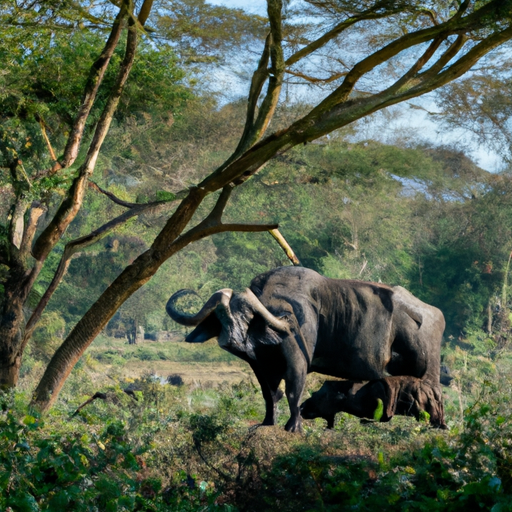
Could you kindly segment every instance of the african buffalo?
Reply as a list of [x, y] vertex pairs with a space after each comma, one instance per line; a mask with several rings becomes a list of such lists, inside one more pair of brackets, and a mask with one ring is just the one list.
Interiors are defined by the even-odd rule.
[[431, 425], [435, 427], [445, 428], [443, 404], [439, 401], [431, 384], [425, 380], [409, 376], [395, 376], [368, 381], [359, 382], [351, 381], [325, 381], [321, 388], [302, 404], [300, 408], [301, 416], [305, 419], [324, 418], [328, 422], [327, 428], [333, 428], [335, 415], [339, 412], [346, 412], [361, 418], [373, 419], [380, 400], [383, 407], [382, 414], [378, 421], [387, 422], [395, 415], [414, 416], [419, 422], [422, 412], [428, 413]]
[[187, 342], [200, 343], [217, 336], [220, 346], [249, 363], [261, 386], [266, 405], [265, 425], [275, 425], [276, 405], [282, 394], [278, 387], [284, 378], [291, 415], [285, 427], [287, 431], [301, 431], [301, 420], [299, 407], [307, 373], [314, 372], [354, 380], [370, 380], [392, 375], [408, 375], [424, 379], [431, 383], [440, 401], [440, 346], [445, 324], [443, 315], [439, 310], [422, 302], [403, 288], [352, 280], [337, 280], [324, 277], [312, 270], [299, 267], [281, 267], [257, 276], [243, 293], [234, 293], [230, 288], [215, 292], [198, 313], [192, 316], [177, 310], [176, 303], [179, 298], [194, 291], [181, 290], [172, 295], [167, 304], [167, 313], [179, 324], [196, 327], [186, 338]]

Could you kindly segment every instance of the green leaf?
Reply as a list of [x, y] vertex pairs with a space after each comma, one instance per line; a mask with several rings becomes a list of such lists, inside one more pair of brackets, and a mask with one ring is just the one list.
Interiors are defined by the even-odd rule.
[[14, 499], [12, 503], [13, 507], [12, 508], [17, 511], [22, 512], [38, 512], [40, 509], [34, 497], [28, 494], [24, 494], [23, 496], [18, 497]]
[[23, 423], [26, 425], [32, 425], [36, 423], [37, 421], [38, 420], [34, 417], [30, 415], [26, 415], [23, 420]]
[[176, 195], [170, 192], [162, 190], [160, 190], [156, 192], [156, 196], [157, 200], [162, 201], [172, 201], [176, 199]]
[[422, 422], [428, 423], [430, 420], [430, 415], [428, 412], [424, 411], [420, 411], [419, 414], [419, 420]]
[[502, 424], [506, 421], [506, 418], [502, 416], [498, 416], [496, 419], [496, 425], [498, 426]]
[[377, 406], [375, 410], [373, 415], [373, 419], [376, 421], [380, 421], [381, 417], [382, 418], [384, 410], [383, 409], [383, 402], [379, 397], [377, 400]]

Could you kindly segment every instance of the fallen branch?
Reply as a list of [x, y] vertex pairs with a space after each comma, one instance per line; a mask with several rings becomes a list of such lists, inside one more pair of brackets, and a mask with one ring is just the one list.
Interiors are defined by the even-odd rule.
[[81, 405], [78, 408], [72, 415], [71, 417], [75, 417], [80, 411], [83, 408], [90, 403], [97, 399], [107, 400], [107, 396], [105, 393], [97, 392], [89, 399]]
[[[71, 417], [75, 417], [80, 411], [82, 409], [87, 405], [97, 399], [106, 400], [107, 400], [107, 393], [97, 392], [90, 398], [78, 407], [76, 411], [73, 413]], [[125, 393], [136, 401], [138, 401], [138, 399], [133, 390], [129, 388], [123, 389], [124, 394]]]
[[129, 388], [127, 388], [122, 391], [125, 393], [136, 401], [138, 401], [138, 399], [135, 393], [135, 391]]

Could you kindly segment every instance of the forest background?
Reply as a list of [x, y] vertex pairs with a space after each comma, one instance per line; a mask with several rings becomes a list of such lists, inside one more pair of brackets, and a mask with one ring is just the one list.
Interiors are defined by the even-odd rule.
[[[3, 453], [2, 463], [18, 481], [2, 481], [4, 505], [25, 511], [78, 502], [72, 490], [82, 488], [85, 480], [71, 480], [75, 473], [91, 479], [90, 493], [100, 503], [104, 494], [120, 509], [151, 509], [168, 500], [184, 500], [194, 510], [203, 506], [247, 508], [261, 488], [268, 491], [266, 507], [280, 499], [269, 474], [283, 475], [296, 466], [307, 473], [283, 485], [282, 494], [291, 496], [304, 479], [312, 483], [303, 506], [319, 507], [367, 496], [394, 488], [389, 506], [415, 496], [441, 509], [474, 499], [504, 508], [511, 483], [511, 460], [503, 452], [509, 416], [502, 409], [510, 381], [496, 379], [510, 371], [509, 343], [511, 334], [509, 271], [512, 242], [511, 172], [508, 163], [509, 78], [489, 67], [443, 89], [430, 99], [437, 104], [439, 126], [447, 131], [464, 126], [469, 142], [437, 145], [405, 128], [386, 131], [386, 139], [364, 137], [369, 131], [382, 132], [396, 121], [397, 111], [382, 113], [277, 156], [233, 194], [224, 216], [229, 220], [246, 219], [266, 225], [277, 224], [303, 265], [335, 278], [354, 278], [401, 285], [444, 312], [447, 322], [444, 357], [456, 379], [446, 402], [455, 438], [440, 440], [428, 430], [400, 423], [396, 429], [367, 431], [348, 418], [339, 421], [338, 432], [345, 429], [358, 457], [354, 465], [340, 464], [335, 457], [348, 457], [348, 442], [336, 437], [331, 453], [326, 455], [320, 422], [311, 427], [311, 436], [300, 448], [274, 432], [284, 452], [270, 454], [269, 438], [249, 439], [242, 429], [262, 412], [249, 405], [260, 398], [249, 384], [233, 384], [244, 371], [243, 364], [211, 345], [191, 348], [182, 345], [183, 331], [165, 315], [165, 301], [178, 288], [193, 288], [205, 298], [218, 288], [244, 289], [256, 274], [290, 262], [269, 233], [220, 233], [187, 247], [162, 266], [154, 278], [132, 295], [121, 307], [72, 374], [49, 432], [35, 416], [27, 415], [21, 428], [14, 416], [2, 420], [4, 448], [15, 447], [14, 454]], [[163, 41], [143, 39], [129, 79], [101, 152], [83, 206], [39, 274], [26, 305], [27, 315], [45, 293], [67, 242], [82, 237], [124, 212], [122, 201], [133, 206], [169, 200], [222, 164], [236, 148], [243, 128], [247, 100], [215, 94], [211, 81], [232, 81], [229, 74], [238, 61], [226, 62], [229, 52], [243, 44], [248, 56], [265, 20], [195, 1], [175, 3], [183, 9], [181, 20], [223, 18], [204, 33], [191, 32], [190, 26], [162, 19]], [[14, 146], [24, 169], [50, 167], [53, 148], [62, 147], [73, 103], [84, 87], [84, 77], [105, 42], [94, 30], [58, 31], [39, 31], [28, 52], [16, 54], [15, 42], [27, 45], [35, 33], [5, 32], [0, 48], [6, 66], [0, 77], [3, 155]], [[59, 344], [118, 274], [150, 246], [167, 217], [150, 209], [74, 255], [62, 281], [52, 297], [22, 359], [20, 391], [5, 397], [5, 410], [25, 411], [28, 396]], [[235, 367], [235, 376], [219, 391], [196, 383], [170, 390], [151, 377], [160, 362], [158, 379], [180, 382], [176, 364], [209, 364], [207, 372]], [[75, 431], [93, 424], [95, 449], [85, 437], [74, 445], [73, 436], [59, 421], [87, 397], [113, 383], [114, 400], [92, 405]], [[279, 130], [312, 108], [306, 100], [311, 93], [288, 97], [278, 106], [269, 131]], [[476, 140], [501, 153], [505, 165], [497, 172], [484, 171], [471, 158], [470, 147]], [[76, 168], [43, 183], [38, 191], [55, 212]], [[115, 77], [107, 72], [85, 134], [89, 139]], [[13, 191], [7, 171], [0, 182], [0, 218], [10, 220]], [[395, 458], [407, 441], [419, 447], [415, 462], [384, 459], [385, 449]], [[60, 443], [76, 450], [69, 468], [57, 473]], [[101, 475], [104, 468], [117, 470], [116, 481], [126, 491], [116, 494]], [[479, 459], [460, 461], [461, 448], [476, 432], [480, 444], [466, 456]], [[165, 476], [150, 473], [147, 460], [171, 461]], [[169, 424], [180, 432], [174, 447], [158, 437]], [[144, 404], [134, 404], [119, 394], [120, 387], [131, 385]], [[432, 488], [421, 488], [414, 474], [434, 474]], [[33, 470], [42, 474], [35, 491], [28, 483]], [[122, 420], [98, 431], [112, 413]], [[435, 449], [445, 465], [438, 480]], [[488, 472], [481, 473], [485, 456], [493, 462]], [[489, 395], [489, 389], [497, 382], [502, 394]], [[340, 480], [353, 482], [352, 487], [336, 487]], [[8, 279], [8, 268], [1, 266], [1, 279]], [[234, 417], [239, 424], [236, 436], [232, 432]], [[100, 448], [108, 438], [110, 453]], [[123, 60], [119, 48], [112, 59]], [[162, 404], [170, 410], [163, 419]], [[465, 482], [462, 467], [471, 474]], [[122, 370], [129, 365], [131, 379]]]

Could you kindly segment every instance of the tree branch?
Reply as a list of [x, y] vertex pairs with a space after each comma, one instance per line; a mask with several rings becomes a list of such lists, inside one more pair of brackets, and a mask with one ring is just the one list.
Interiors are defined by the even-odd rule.
[[291, 247], [284, 237], [278, 229], [273, 229], [268, 231], [272, 236], [278, 243], [285, 253], [291, 262], [296, 266], [300, 266], [301, 264], [299, 260]]
[[37, 227], [40, 217], [45, 213], [46, 209], [40, 202], [34, 201], [31, 206], [29, 211], [27, 224], [24, 230], [20, 250], [22, 257], [26, 257], [30, 252], [31, 246]]
[[117, 45], [123, 28], [123, 22], [130, 10], [129, 5], [132, 0], [123, 0], [118, 14], [114, 21], [110, 35], [101, 54], [92, 66], [85, 87], [81, 105], [70, 132], [63, 156], [60, 162], [53, 166], [50, 172], [52, 174], [63, 168], [69, 167], [76, 160], [87, 120], [89, 115], [110, 60]]
[[512, 38], [512, 26], [500, 32], [491, 35], [475, 46], [450, 66], [440, 73], [435, 75], [428, 70], [423, 74], [419, 76], [422, 81], [401, 95], [397, 96], [396, 102], [415, 97], [440, 87], [451, 81], [461, 76], [467, 71], [480, 59], [491, 50], [499, 46]]
[[75, 412], [71, 415], [72, 418], [76, 416], [85, 406], [97, 399], [105, 400], [107, 399], [107, 395], [106, 394], [101, 392], [97, 392], [90, 398], [78, 407]]
[[226, 206], [233, 190], [233, 185], [229, 184], [223, 188], [221, 192], [215, 206], [211, 212], [204, 220], [200, 225], [207, 226], [214, 225], [220, 223], [223, 214]]
[[370, 9], [344, 20], [329, 31], [316, 40], [310, 43], [303, 48], [292, 55], [284, 62], [287, 67], [292, 66], [292, 65], [313, 53], [317, 50], [323, 47], [329, 42], [334, 39], [344, 31], [353, 25], [361, 21], [365, 21], [375, 19], [379, 19], [390, 16], [402, 11], [399, 7], [383, 12], [382, 7], [387, 2], [383, 2], [379, 2]]
[[155, 0], [144, 0], [144, 2], [140, 9], [139, 14], [137, 19], [141, 26], [144, 26], [147, 20], [153, 5], [154, 1]]
[[461, 4], [457, 12], [453, 17], [453, 19], [457, 19], [460, 18], [469, 7], [471, 3], [471, 0], [464, 0]]
[[407, 49], [439, 38], [445, 38], [452, 34], [480, 28], [484, 26], [488, 17], [496, 13], [500, 6], [499, 0], [493, 0], [476, 11], [463, 18], [454, 17], [438, 25], [406, 34], [365, 58], [355, 65], [345, 78], [342, 84], [312, 111], [321, 112], [335, 105], [346, 101], [360, 78], [385, 62]]
[[425, 66], [432, 57], [437, 50], [441, 44], [445, 39], [442, 35], [433, 40], [429, 46], [423, 54], [403, 76], [393, 85], [392, 89], [398, 91], [402, 88], [407, 86], [417, 75], [420, 70]]
[[266, 38], [262, 55], [259, 61], [258, 66], [253, 75], [249, 92], [245, 126], [239, 144], [235, 153], [241, 152], [244, 145], [244, 141], [249, 137], [254, 125], [254, 120], [256, 115], [257, 103], [266, 80], [268, 76], [268, 70], [267, 68], [270, 56], [270, 48], [271, 34], [269, 33]]
[[440, 57], [437, 62], [419, 76], [422, 77], [426, 77], [433, 76], [439, 73], [446, 65], [461, 49], [464, 45], [468, 39], [465, 34], [460, 34], [456, 39]]
[[[239, 143], [232, 157], [228, 162], [233, 160], [259, 140], [264, 134], [274, 114], [279, 98], [285, 67], [282, 46], [282, 0], [267, 0], [270, 32], [266, 39], [264, 49], [257, 69], [253, 75], [244, 130]], [[257, 103], [260, 96], [264, 83], [268, 77], [267, 91], [255, 117]], [[270, 58], [271, 64], [270, 69], [266, 69]]]
[[222, 216], [231, 194], [234, 187], [232, 184], [227, 184], [222, 190], [214, 207], [207, 217], [196, 226], [176, 239], [171, 245], [173, 252], [177, 252], [191, 243], [211, 235], [223, 232], [233, 231], [244, 232], [258, 232], [274, 230], [278, 228], [277, 224], [262, 225], [233, 223], [227, 224], [222, 224]]
[[9, 226], [9, 240], [12, 249], [18, 256], [20, 253], [24, 230], [24, 216], [27, 208], [27, 204], [23, 197], [18, 197], [11, 210], [11, 220]]
[[402, 37], [358, 63], [349, 73], [341, 86], [305, 116], [294, 123], [288, 128], [273, 134], [256, 144], [226, 167], [219, 168], [198, 185], [208, 191], [214, 191], [230, 182], [242, 183], [256, 172], [272, 156], [283, 153], [297, 144], [318, 138], [363, 117], [386, 107], [430, 91], [461, 75], [485, 54], [511, 38], [511, 28], [491, 35], [472, 49], [456, 63], [439, 75], [431, 79], [425, 80], [398, 95], [393, 95], [395, 84], [381, 92], [367, 97], [348, 100], [342, 97], [348, 95], [348, 82], [352, 88], [357, 78], [385, 60], [394, 56], [406, 48], [457, 32], [481, 27], [484, 22], [482, 18], [492, 16], [499, 7], [497, 0], [493, 1], [457, 22], [449, 22], [415, 32]]
[[318, 78], [312, 77], [298, 71], [287, 69], [286, 73], [297, 77], [302, 78], [307, 81], [314, 84], [323, 83], [329, 83], [338, 79], [344, 76], [346, 76], [347, 72], [342, 72], [336, 73], [326, 78]]
[[224, 232], [263, 232], [278, 229], [279, 225], [277, 224], [227, 224], [219, 223], [200, 229], [198, 225], [179, 237], [170, 246], [174, 252], [178, 252], [191, 243], [195, 242], [212, 235]]
[[[103, 189], [93, 182], [89, 182], [88, 186], [94, 190], [105, 195], [115, 203], [121, 206], [129, 208], [136, 208], [142, 205], [139, 203], [133, 203], [125, 201], [119, 198], [110, 192]], [[162, 201], [162, 203], [166, 202], [167, 203], [172, 202], [183, 199], [188, 193], [188, 189], [182, 189], [182, 190], [174, 194], [172, 199]]]
[[97, 184], [92, 181], [88, 183], [89, 188], [90, 188], [105, 195], [114, 202], [114, 203], [127, 208], [131, 208], [140, 206], [140, 204], [135, 203], [127, 202], [119, 198], [110, 192], [107, 191], [98, 186]]
[[270, 53], [271, 61], [267, 92], [259, 109], [257, 118], [254, 124], [252, 140], [248, 141], [251, 146], [263, 136], [272, 118], [279, 99], [285, 69], [285, 65], [282, 46], [282, 0], [267, 0], [268, 8], [268, 16], [270, 25], [271, 37]]
[[79, 251], [97, 242], [121, 225], [125, 224], [128, 220], [144, 213], [153, 212], [170, 203], [167, 201], [159, 201], [157, 202], [134, 206], [119, 216], [113, 219], [87, 235], [68, 242], [65, 247], [56, 271], [50, 284], [34, 310], [26, 325], [23, 343], [23, 348], [25, 347], [39, 321], [44, 310], [66, 273], [73, 255]]
[[38, 115], [37, 114], [36, 119], [39, 123], [41, 128], [41, 132], [50, 153], [51, 158], [53, 162], [57, 162], [57, 158], [54, 151], [49, 138], [46, 131], [46, 126], [43, 119]]
[[135, 22], [130, 18], [126, 46], [125, 55], [120, 67], [116, 80], [96, 128], [95, 132], [84, 163], [80, 168], [78, 174], [70, 188], [67, 196], [62, 203], [51, 222], [39, 237], [34, 245], [33, 254], [36, 260], [43, 261], [61, 237], [78, 212], [82, 204], [87, 182], [93, 171], [103, 142], [109, 128], [134, 60], [137, 44], [137, 30]]

